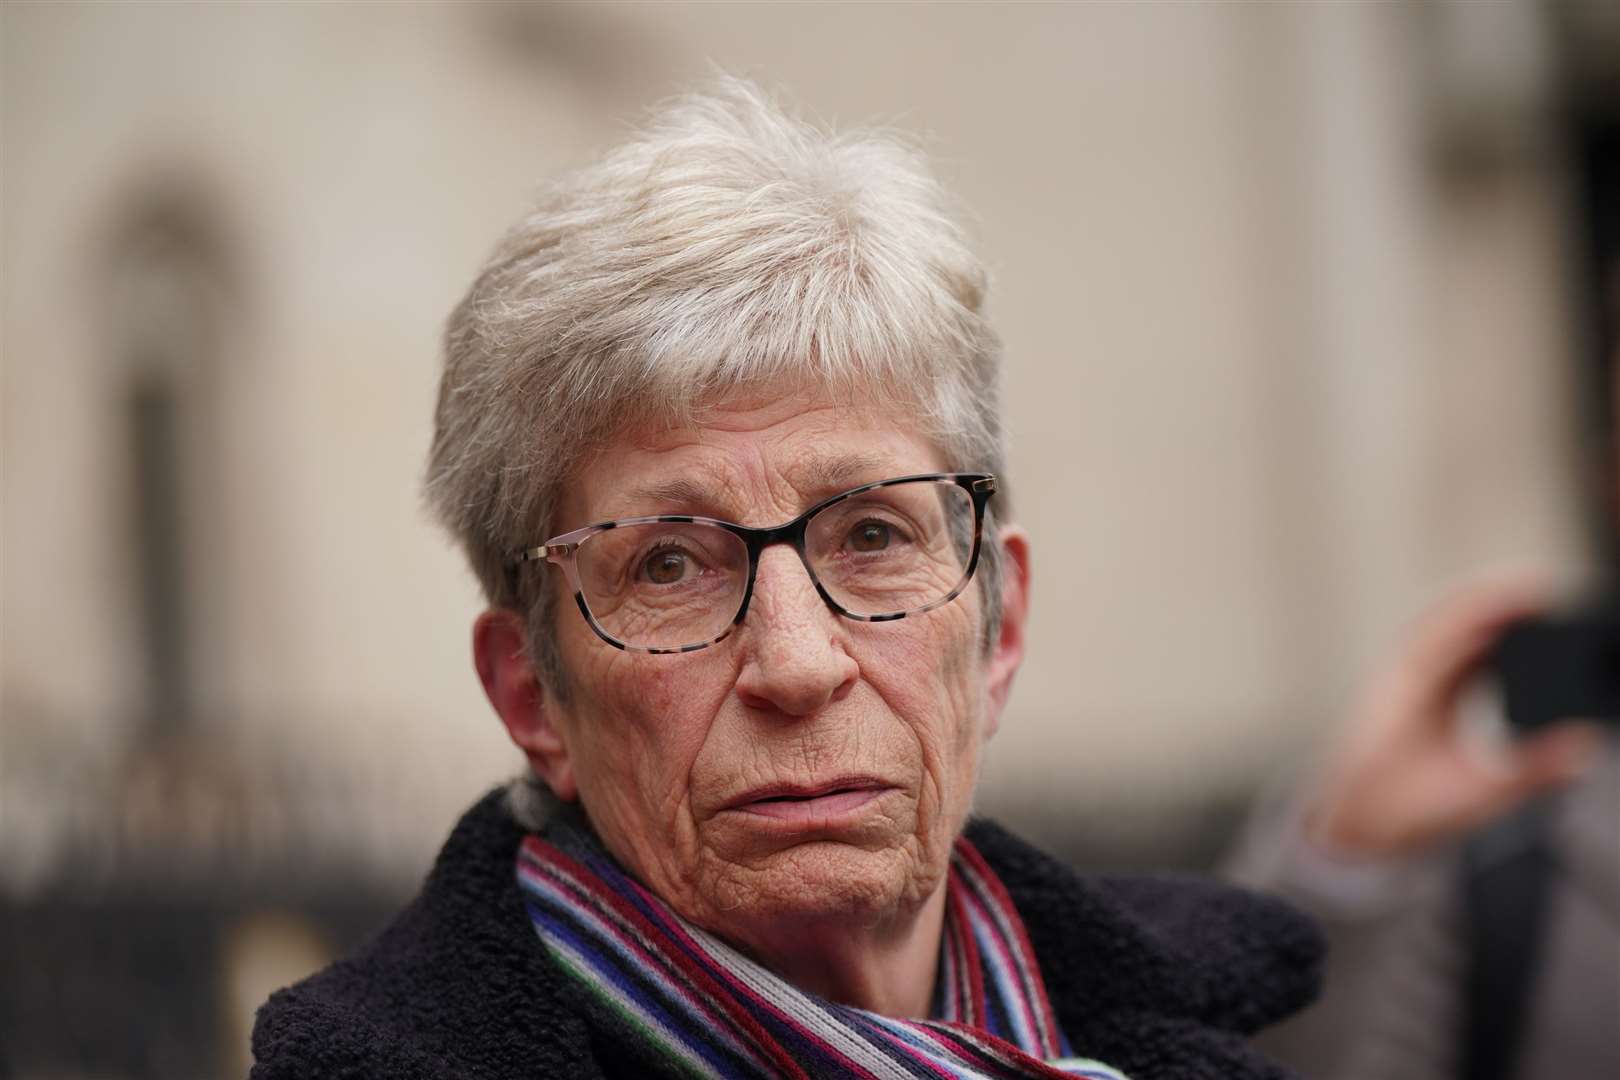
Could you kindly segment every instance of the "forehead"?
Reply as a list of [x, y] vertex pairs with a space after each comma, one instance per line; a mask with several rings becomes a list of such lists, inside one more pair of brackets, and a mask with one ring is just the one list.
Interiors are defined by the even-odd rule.
[[943, 470], [943, 457], [911, 411], [900, 407], [829, 401], [800, 394], [777, 398], [726, 400], [705, 409], [698, 422], [678, 427], [636, 429], [624, 432], [586, 460], [565, 489], [563, 503], [569, 528], [589, 521], [642, 514], [688, 512], [728, 517], [751, 524], [772, 523], [792, 516], [816, 500], [854, 486], [899, 475]]

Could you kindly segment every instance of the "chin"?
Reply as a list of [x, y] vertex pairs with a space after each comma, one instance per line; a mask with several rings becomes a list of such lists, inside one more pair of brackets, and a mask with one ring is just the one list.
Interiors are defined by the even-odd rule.
[[813, 841], [777, 852], [747, 866], [733, 866], [712, 881], [706, 906], [717, 913], [713, 928], [722, 935], [739, 932], [748, 923], [810, 922], [834, 919], [874, 926], [918, 909], [943, 881], [946, 867], [924, 866], [913, 844], [874, 850], [832, 841]]

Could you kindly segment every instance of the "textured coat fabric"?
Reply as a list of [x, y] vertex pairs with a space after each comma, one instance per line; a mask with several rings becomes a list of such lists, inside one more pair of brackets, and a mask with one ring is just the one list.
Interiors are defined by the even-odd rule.
[[[335, 965], [275, 995], [261, 1008], [253, 1036], [254, 1080], [384, 1077], [400, 1080], [516, 1080], [520, 1078], [646, 1076], [653, 1070], [615, 1020], [553, 970], [530, 924], [513, 877], [522, 832], [498, 790], [485, 797], [459, 822], [418, 897], [377, 937]], [[1026, 924], [1061, 1025], [1079, 1054], [1105, 1060], [1138, 1080], [1271, 1080], [1289, 1075], [1248, 1049], [1244, 1037], [1303, 1006], [1315, 992], [1322, 951], [1314, 926], [1280, 902], [1212, 883], [1176, 878], [1084, 878], [989, 822], [974, 822], [967, 834], [1002, 879]]]

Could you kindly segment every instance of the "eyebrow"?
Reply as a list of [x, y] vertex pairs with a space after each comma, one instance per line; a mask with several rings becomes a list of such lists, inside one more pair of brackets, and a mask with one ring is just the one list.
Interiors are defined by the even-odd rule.
[[631, 506], [641, 503], [677, 504], [686, 507], [712, 507], [718, 504], [713, 489], [703, 483], [686, 478], [673, 478], [668, 480], [633, 489], [624, 495], [622, 504]]
[[[810, 503], [863, 483], [888, 478], [893, 467], [888, 456], [857, 452], [838, 454], [814, 454], [791, 471], [803, 489], [811, 493]], [[676, 505], [692, 511], [704, 511], [717, 517], [725, 517], [724, 503], [717, 488], [688, 477], [674, 477], [630, 490], [615, 504], [628, 507], [644, 504]]]
[[893, 467], [891, 459], [881, 455], [860, 452], [832, 455], [813, 454], [803, 467], [804, 477], [818, 496], [828, 495], [865, 482], [888, 478]]

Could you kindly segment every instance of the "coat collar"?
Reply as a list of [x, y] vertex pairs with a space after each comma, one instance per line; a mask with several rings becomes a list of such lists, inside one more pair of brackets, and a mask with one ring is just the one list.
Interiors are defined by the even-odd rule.
[[973, 821], [966, 833], [1002, 879], [1024, 919], [1061, 1024], [1078, 1053], [1099, 1057], [1135, 1077], [1281, 1078], [1290, 1075], [1249, 1048], [1245, 1037], [1307, 1005], [1318, 992], [1324, 944], [1313, 923], [1279, 900], [1187, 875], [1084, 877], [989, 821]]

